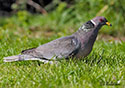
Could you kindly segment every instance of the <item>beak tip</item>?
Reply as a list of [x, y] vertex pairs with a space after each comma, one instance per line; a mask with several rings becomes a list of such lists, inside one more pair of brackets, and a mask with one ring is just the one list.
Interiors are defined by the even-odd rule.
[[113, 25], [108, 22], [106, 22], [106, 25], [111, 26]]

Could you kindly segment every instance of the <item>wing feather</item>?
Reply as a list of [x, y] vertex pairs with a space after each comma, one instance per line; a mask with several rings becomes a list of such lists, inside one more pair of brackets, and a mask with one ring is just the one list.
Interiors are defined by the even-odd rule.
[[[65, 58], [66, 58], [72, 55], [72, 56], [76, 54], [77, 54], [77, 53], [79, 49], [81, 44], [79, 44], [81, 43], [77, 40], [78, 39], [73, 36], [69, 36], [67, 37], [63, 37], [52, 41], [48, 43], [42, 45], [34, 49], [28, 50], [27, 52], [29, 53], [26, 53], [26, 50], [25, 53], [22, 54], [27, 54], [28, 54], [38, 58], [52, 59], [52, 58], [54, 59], [59, 58], [59, 59], [64, 57]], [[30, 54], [29, 52], [30, 50]]]

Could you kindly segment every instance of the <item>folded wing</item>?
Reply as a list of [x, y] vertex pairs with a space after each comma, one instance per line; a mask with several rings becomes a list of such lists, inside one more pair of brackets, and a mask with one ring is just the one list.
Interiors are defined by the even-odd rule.
[[60, 58], [58, 59], [63, 58], [67, 58], [71, 56], [73, 56], [78, 53], [80, 46], [81, 45], [78, 39], [73, 36], [69, 36], [67, 37], [63, 37], [52, 41], [48, 43], [42, 45], [36, 48], [34, 48], [26, 50], [25, 50], [21, 53], [24, 54], [30, 55], [34, 57], [44, 59], [49, 59], [47, 60], [52, 59]]

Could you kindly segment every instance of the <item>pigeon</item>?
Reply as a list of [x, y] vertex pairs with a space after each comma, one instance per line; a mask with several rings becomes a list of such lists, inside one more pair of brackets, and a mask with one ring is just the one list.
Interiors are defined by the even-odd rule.
[[13, 56], [5, 57], [4, 58], [4, 62], [22, 61], [29, 60], [38, 60], [42, 62], [47, 63], [53, 61], [53, 60], [56, 61], [63, 59], [76, 58], [83, 58], [89, 55], [92, 50], [93, 46], [99, 31], [103, 25], [106, 25], [111, 26], [111, 25], [107, 20], [105, 17], [101, 16], [97, 16], [85, 23], [74, 33], [72, 35], [60, 38], [57, 39], [49, 42], [45, 44], [41, 45], [36, 48], [33, 48], [25, 50], [22, 51], [21, 54]]

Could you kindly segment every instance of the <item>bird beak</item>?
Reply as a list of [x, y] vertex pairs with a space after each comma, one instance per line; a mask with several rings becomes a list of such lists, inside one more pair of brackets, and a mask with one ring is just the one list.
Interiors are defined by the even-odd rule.
[[113, 25], [108, 22], [106, 22], [106, 25], [111, 26]]

